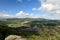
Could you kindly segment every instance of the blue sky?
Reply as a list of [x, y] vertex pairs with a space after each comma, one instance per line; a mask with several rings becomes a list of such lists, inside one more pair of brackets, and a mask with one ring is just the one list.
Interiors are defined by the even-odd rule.
[[[32, 11], [32, 8], [37, 8], [40, 7], [40, 2], [36, 0], [30, 0], [30, 1], [29, 0], [22, 0], [22, 2], [20, 2], [19, 0], [0, 0], [0, 12], [6, 12], [10, 14], [12, 14], [14, 15], [20, 11], [23, 11], [28, 13], [36, 13], [34, 11]], [[36, 12], [37, 12], [37, 11]]]
[[60, 1], [58, 0], [0, 0], [0, 17], [9, 17], [22, 18], [27, 18], [25, 17], [32, 18], [40, 18], [53, 19], [60, 19]]

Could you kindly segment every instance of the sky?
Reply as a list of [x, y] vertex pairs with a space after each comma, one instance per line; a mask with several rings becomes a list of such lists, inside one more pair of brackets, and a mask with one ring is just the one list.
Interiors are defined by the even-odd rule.
[[52, 19], [56, 19], [60, 20], [60, 0], [0, 0], [0, 18], [41, 18]]

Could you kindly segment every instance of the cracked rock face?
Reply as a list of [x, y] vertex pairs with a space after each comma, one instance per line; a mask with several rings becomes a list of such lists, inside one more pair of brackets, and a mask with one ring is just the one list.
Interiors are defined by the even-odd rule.
[[22, 36], [13, 35], [11, 35], [7, 37], [6, 36], [5, 40], [25, 40], [27, 39], [20, 37]]

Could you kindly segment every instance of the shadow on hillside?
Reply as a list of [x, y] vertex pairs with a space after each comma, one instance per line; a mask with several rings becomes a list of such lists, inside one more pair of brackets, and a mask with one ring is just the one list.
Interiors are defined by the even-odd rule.
[[37, 35], [36, 31], [30, 30], [24, 30], [20, 29], [23, 27], [15, 28], [11, 28], [4, 24], [5, 25], [0, 25], [0, 40], [4, 40], [5, 38], [6, 37], [10, 35], [18, 35], [23, 37], [27, 37], [33, 35]]

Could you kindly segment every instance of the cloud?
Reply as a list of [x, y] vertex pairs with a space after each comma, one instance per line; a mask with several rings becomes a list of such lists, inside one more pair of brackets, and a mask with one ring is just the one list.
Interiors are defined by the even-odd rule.
[[[39, 0], [40, 3], [41, 1], [41, 6], [38, 8], [33, 8], [34, 10], [43, 11], [44, 12], [45, 10], [47, 14], [45, 14], [47, 17], [45, 18], [51, 17], [53, 19], [60, 19], [60, 0], [45, 0], [47, 1], [43, 0]], [[48, 13], [49, 15], [50, 16], [47, 15]], [[44, 14], [43, 14], [43, 15], [44, 15]]]
[[10, 15], [2, 13], [0, 13], [0, 17], [3, 16], [3, 17], [7, 16], [11, 16]]
[[45, 10], [49, 11], [53, 10], [54, 6], [53, 4], [41, 4], [43, 5], [39, 8], [37, 9], [40, 10]]
[[18, 18], [41, 18], [41, 16], [37, 14], [30, 13], [26, 13], [23, 11], [21, 11], [17, 13], [15, 17]]
[[45, 1], [46, 0], [38, 0], [42, 5]]
[[21, 11], [17, 13], [16, 16], [18, 18], [31, 18], [32, 16], [32, 14], [26, 13], [22, 11]]
[[14, 18], [14, 16], [4, 13], [0, 13], [0, 19], [12, 18]]
[[32, 13], [30, 14], [31, 13], [27, 13], [23, 11], [19, 11], [19, 12], [15, 14], [17, 15], [12, 15], [4, 13], [0, 13], [0, 19], [12, 18], [40, 18], [40, 15], [36, 15]]
[[32, 8], [33, 11], [38, 9], [36, 9], [36, 8]]

